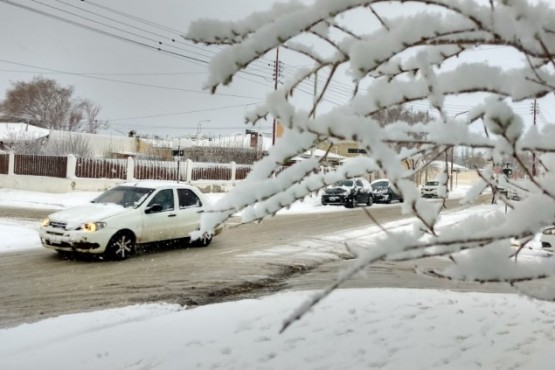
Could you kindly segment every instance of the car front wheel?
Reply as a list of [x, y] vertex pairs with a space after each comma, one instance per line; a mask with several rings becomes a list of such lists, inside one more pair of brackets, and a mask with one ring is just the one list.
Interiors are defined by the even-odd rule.
[[196, 246], [201, 247], [205, 247], [209, 245], [211, 243], [212, 239], [212, 235], [204, 234], [206, 235], [204, 235], [198, 239], [197, 239], [192, 243]]
[[370, 195], [369, 194], [367, 201], [367, 206], [371, 206], [373, 203], [373, 197]]
[[123, 260], [131, 256], [135, 251], [135, 243], [134, 236], [129, 232], [122, 231], [114, 235], [110, 240], [107, 247], [105, 254], [109, 259], [114, 260]]

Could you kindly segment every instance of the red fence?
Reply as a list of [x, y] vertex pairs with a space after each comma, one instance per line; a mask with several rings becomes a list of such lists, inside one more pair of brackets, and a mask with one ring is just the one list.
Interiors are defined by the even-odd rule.
[[[14, 155], [14, 173], [20, 175], [50, 176], [63, 178], [74, 175], [80, 178], [94, 178], [125, 179], [129, 178], [142, 179], [175, 180], [179, 177], [181, 181], [215, 180], [228, 181], [232, 179], [243, 180], [251, 170], [251, 165], [237, 165], [221, 163], [205, 163], [188, 161], [174, 162], [176, 161], [133, 160], [133, 174], [127, 174], [129, 159], [84, 158], [78, 157], [71, 161], [65, 156]], [[9, 174], [9, 154], [2, 155], [0, 157], [0, 174]], [[73, 166], [75, 163], [75, 171], [67, 166]]]
[[9, 155], [7, 154], [0, 154], [0, 174], [8, 174], [9, 164]]
[[177, 180], [178, 174], [181, 181], [186, 178], [186, 170], [185, 162], [179, 162], [180, 167], [178, 171], [178, 162], [145, 160], [144, 160], [135, 160], [134, 177], [137, 179], [147, 179], [170, 180]]
[[115, 159], [77, 158], [75, 173], [76, 177], [87, 178], [108, 178], [127, 179], [127, 159]]
[[16, 155], [14, 159], [14, 173], [20, 175], [30, 175], [54, 177], [65, 178], [67, 173], [67, 157], [63, 156], [48, 156], [26, 155]]
[[229, 167], [215, 165], [205, 166], [200, 166], [196, 165], [192, 170], [192, 181], [199, 180], [232, 180], [232, 169]]
[[245, 179], [248, 174], [251, 170], [251, 166], [238, 165], [236, 168], [236, 174], [235, 176], [236, 180], [241, 180]]

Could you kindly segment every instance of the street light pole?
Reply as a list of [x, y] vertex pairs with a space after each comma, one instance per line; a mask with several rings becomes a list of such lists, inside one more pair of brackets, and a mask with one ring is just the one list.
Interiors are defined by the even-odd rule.
[[[535, 177], [536, 175], [536, 156], [535, 151], [532, 151], [532, 176]], [[535, 99], [534, 98], [533, 105], [533, 125], [536, 126], [537, 105], [537, 100]]]
[[[454, 145], [451, 149], [451, 163], [450, 190], [453, 191], [453, 176], [454, 156], [454, 150], [455, 146]], [[469, 110], [461, 112], [460, 112], [454, 115], [453, 118], [455, 118], [458, 116], [469, 112]], [[456, 185], [457, 187], [458, 179], [458, 170], [457, 172], [457, 178]]]
[[202, 123], [205, 122], [210, 122], [212, 121], [207, 119], [205, 120], [200, 120], [197, 125], [197, 139], [201, 138], [200, 137], [200, 136], [202, 129]]

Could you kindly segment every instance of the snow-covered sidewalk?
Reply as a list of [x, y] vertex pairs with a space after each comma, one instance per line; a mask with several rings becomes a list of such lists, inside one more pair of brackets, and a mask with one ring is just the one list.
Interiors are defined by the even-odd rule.
[[8, 370], [26, 369], [128, 369], [320, 369], [552, 369], [555, 358], [552, 348], [555, 344], [555, 311], [552, 303], [534, 301], [515, 295], [474, 293], [457, 293], [445, 291], [396, 289], [337, 290], [305, 317], [280, 335], [281, 322], [312, 293], [304, 292], [278, 294], [258, 300], [246, 300], [206, 306], [188, 310], [176, 305], [152, 304], [63, 316], [0, 331], [0, 368]]

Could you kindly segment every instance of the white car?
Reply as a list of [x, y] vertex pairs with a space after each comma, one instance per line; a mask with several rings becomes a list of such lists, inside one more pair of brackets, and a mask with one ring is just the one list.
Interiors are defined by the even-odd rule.
[[[197, 188], [183, 184], [164, 181], [138, 181], [117, 186], [103, 193], [90, 203], [54, 213], [44, 220], [39, 232], [43, 246], [60, 252], [74, 252], [88, 254], [103, 255], [111, 259], [124, 259], [134, 253], [136, 245], [177, 239], [188, 238], [190, 233], [198, 229], [200, 220], [200, 213], [209, 200]], [[207, 235], [198, 240], [198, 244], [205, 246], [211, 242], [212, 235]]]
[[553, 250], [555, 247], [555, 227], [549, 227], [545, 229], [544, 229], [541, 235], [540, 239], [542, 246], [542, 248], [547, 248], [545, 249]]
[[440, 181], [427, 181], [421, 188], [421, 196], [425, 198], [428, 197], [439, 197], [438, 190], [440, 185]]

